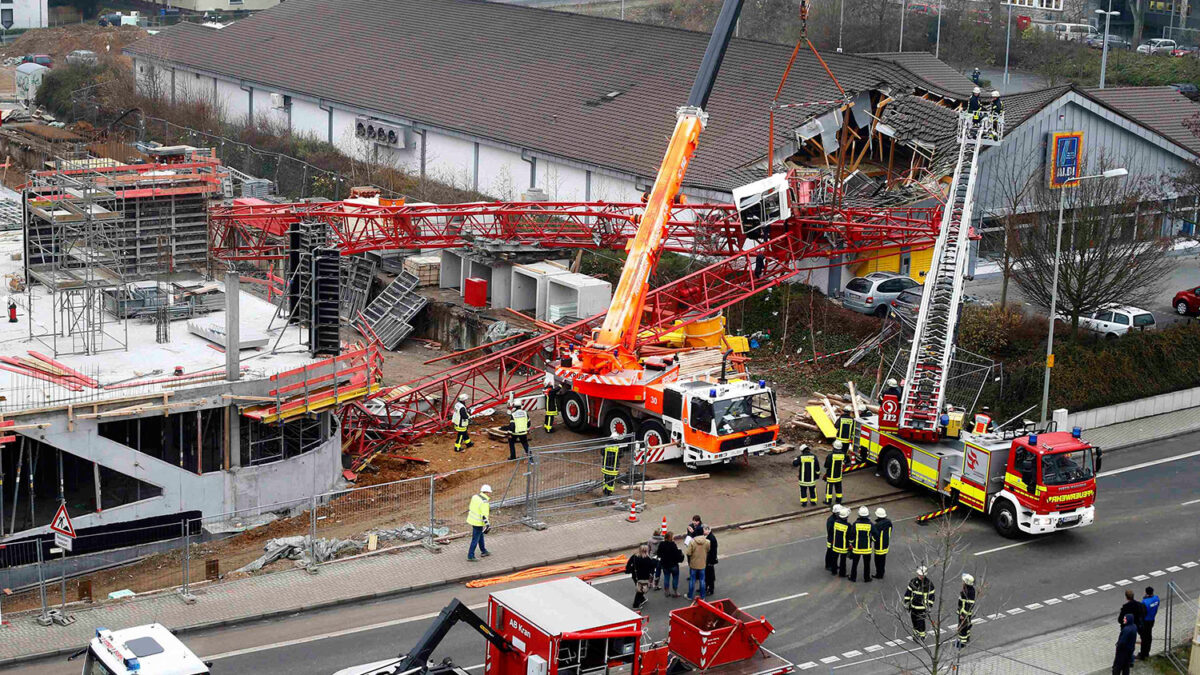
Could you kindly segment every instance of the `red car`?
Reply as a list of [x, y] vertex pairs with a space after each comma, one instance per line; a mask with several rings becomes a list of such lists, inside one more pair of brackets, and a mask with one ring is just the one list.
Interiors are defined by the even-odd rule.
[[1179, 315], [1200, 314], [1200, 287], [1195, 287], [1178, 292], [1174, 297], [1172, 304], [1175, 310]]

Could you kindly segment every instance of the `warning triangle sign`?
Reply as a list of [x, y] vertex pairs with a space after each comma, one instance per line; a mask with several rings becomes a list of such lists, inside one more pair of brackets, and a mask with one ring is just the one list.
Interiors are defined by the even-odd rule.
[[60, 505], [50, 525], [50, 530], [72, 538], [76, 537], [75, 533], [64, 502]]

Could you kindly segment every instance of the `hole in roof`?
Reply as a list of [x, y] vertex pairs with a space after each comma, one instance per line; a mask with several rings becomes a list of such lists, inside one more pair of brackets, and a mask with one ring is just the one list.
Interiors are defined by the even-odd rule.
[[585, 105], [595, 107], [605, 103], [611, 102], [623, 94], [624, 92], [620, 90], [613, 90], [599, 96], [598, 98], [585, 101]]

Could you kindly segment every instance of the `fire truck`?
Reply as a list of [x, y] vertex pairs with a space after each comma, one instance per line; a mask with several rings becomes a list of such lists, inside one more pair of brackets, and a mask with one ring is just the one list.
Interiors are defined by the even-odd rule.
[[87, 648], [72, 656], [68, 660], [86, 655], [83, 665], [82, 675], [208, 675], [211, 664], [203, 662], [180, 641], [177, 637], [161, 624], [151, 624], [112, 631], [99, 627]]
[[704, 110], [741, 10], [742, 0], [725, 0], [685, 105], [678, 109], [676, 125], [634, 237], [628, 242], [626, 262], [603, 323], [577, 352], [567, 356], [553, 374], [557, 382], [571, 385], [563, 403], [564, 421], [575, 430], [594, 425], [619, 436], [635, 433], [645, 451], [634, 461], [660, 461], [680, 457], [688, 467], [728, 462], [737, 457], [764, 454], [775, 444], [778, 433], [774, 393], [761, 381], [756, 383], [740, 377], [726, 378], [726, 360], [721, 357], [721, 375], [717, 377], [710, 357], [709, 368], [686, 368], [686, 361], [703, 362], [702, 349], [676, 355], [642, 358], [636, 348], [651, 275], [661, 254], [671, 206], [679, 197], [682, 181], [709, 115]]
[[949, 497], [953, 502], [990, 516], [999, 534], [1009, 538], [1021, 533], [1038, 534], [1086, 526], [1094, 522], [1099, 450], [1083, 440], [1078, 427], [1069, 432], [1058, 430], [994, 432], [988, 418], [979, 415], [969, 430], [958, 431], [966, 410], [947, 411], [945, 403], [965, 280], [968, 239], [978, 155], [983, 145], [998, 144], [1002, 134], [1002, 118], [984, 117], [980, 122], [963, 115], [959, 125], [959, 154], [929, 272], [923, 290], [902, 392], [883, 392], [878, 415], [859, 420], [858, 450], [863, 458], [879, 464], [888, 482], [898, 487], [912, 482]]
[[667, 640], [654, 642], [646, 634], [648, 619], [574, 576], [498, 592], [490, 594], [486, 621], [457, 600], [452, 600], [409, 653], [392, 660], [343, 669], [334, 675], [469, 675], [449, 658], [434, 664], [433, 651], [453, 626], [461, 621], [481, 634], [487, 640], [484, 675], [671, 675], [695, 671], [710, 675], [785, 675], [794, 671], [793, 664], [762, 646], [774, 629], [764, 617], [754, 618], [726, 599], [712, 602], [698, 600], [692, 605], [671, 611]]

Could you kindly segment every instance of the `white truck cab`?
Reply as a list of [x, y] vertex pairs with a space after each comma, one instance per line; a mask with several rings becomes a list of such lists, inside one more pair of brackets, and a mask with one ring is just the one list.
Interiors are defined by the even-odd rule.
[[83, 667], [83, 675], [206, 675], [210, 673], [209, 665], [202, 661], [165, 627], [158, 623], [113, 631], [103, 628], [98, 628], [86, 651], [86, 657]]

